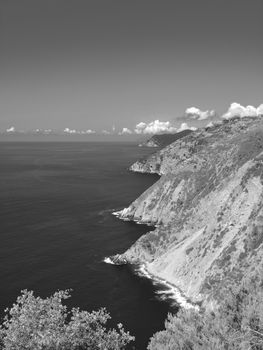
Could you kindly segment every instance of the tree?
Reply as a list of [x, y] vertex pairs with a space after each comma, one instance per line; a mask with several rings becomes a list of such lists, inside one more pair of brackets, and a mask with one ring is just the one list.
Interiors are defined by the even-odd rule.
[[23, 290], [13, 306], [9, 309], [5, 310], [6, 314], [3, 323], [0, 327], [0, 334], [1, 342], [0, 349], [7, 350], [78, 350], [82, 349], [103, 350], [117, 350], [124, 349], [128, 343], [134, 339], [129, 333], [124, 331], [122, 324], [118, 324], [118, 329], [113, 329], [107, 330], [105, 326], [110, 317], [104, 308], [94, 312], [80, 311], [78, 307], [68, 311], [67, 306], [62, 304], [62, 301], [70, 298], [70, 294], [68, 290], [55, 292], [51, 297], [44, 299], [39, 297], [35, 297], [32, 291]]

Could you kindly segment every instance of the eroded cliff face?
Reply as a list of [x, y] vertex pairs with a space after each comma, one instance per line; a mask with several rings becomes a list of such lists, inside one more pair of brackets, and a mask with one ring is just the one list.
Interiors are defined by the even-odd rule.
[[145, 142], [141, 144], [140, 145], [140, 146], [151, 147], [157, 147], [161, 148], [165, 147], [179, 139], [183, 138], [184, 137], [192, 132], [192, 131], [188, 129], [177, 133], [171, 134], [165, 134], [155, 135], [153, 136]]
[[204, 301], [208, 304], [220, 300], [222, 290], [230, 284], [238, 283], [245, 274], [249, 274], [262, 259], [263, 247], [263, 119], [244, 118], [240, 120], [231, 121], [215, 128], [194, 132], [152, 155], [144, 161], [137, 162], [132, 166], [132, 170], [161, 174], [160, 179], [128, 207], [121, 212], [120, 217], [156, 225], [156, 229], [141, 237], [129, 250], [122, 254], [122, 258], [131, 263], [145, 263], [149, 272], [176, 285], [193, 301]]

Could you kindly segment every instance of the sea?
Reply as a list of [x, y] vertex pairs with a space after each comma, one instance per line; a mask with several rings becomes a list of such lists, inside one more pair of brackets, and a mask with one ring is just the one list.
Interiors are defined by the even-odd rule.
[[115, 266], [104, 262], [105, 257], [124, 252], [128, 248], [141, 236], [153, 228], [132, 222], [122, 221], [111, 214], [126, 207], [144, 191], [158, 180], [158, 175], [139, 174], [128, 171], [128, 167], [135, 161], [152, 153], [153, 149], [140, 147], [135, 143], [103, 142], [0, 142], [0, 316], [3, 317], [5, 308], [12, 306], [22, 289], [32, 290], [41, 297], [46, 297], [58, 290], [71, 289], [71, 297], [67, 303], [69, 308], [78, 306], [83, 310], [90, 311], [105, 307], [112, 317], [108, 326], [115, 327], [119, 322], [137, 338], [132, 345], [138, 350], [145, 350], [150, 337], [156, 332], [164, 328], [164, 322], [168, 312], [176, 312], [177, 307], [161, 293], [159, 287], [139, 274], [130, 266]]

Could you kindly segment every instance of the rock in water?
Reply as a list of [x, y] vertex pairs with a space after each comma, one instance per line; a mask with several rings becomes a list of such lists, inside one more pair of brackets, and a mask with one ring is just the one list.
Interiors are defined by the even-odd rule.
[[215, 303], [220, 300], [224, 287], [238, 283], [244, 275], [250, 273], [262, 259], [263, 249], [263, 147], [263, 119], [250, 117], [225, 122], [212, 128], [198, 130], [156, 152], [144, 160], [136, 162], [131, 168], [150, 173], [158, 173], [162, 177], [137, 199], [123, 212], [127, 218], [156, 225], [156, 229], [144, 235], [116, 261], [123, 259], [131, 263], [145, 263], [150, 273], [179, 287], [188, 298], [195, 302]]

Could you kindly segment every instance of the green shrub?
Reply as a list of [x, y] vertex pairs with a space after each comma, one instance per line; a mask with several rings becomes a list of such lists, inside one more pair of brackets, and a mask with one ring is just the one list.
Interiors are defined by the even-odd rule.
[[227, 291], [220, 307], [214, 311], [206, 311], [198, 312], [193, 309], [189, 310], [185, 310], [181, 309], [176, 316], [170, 314], [165, 324], [165, 330], [157, 333], [152, 337], [148, 346], [148, 350], [249, 350], [263, 350], [263, 286], [262, 282], [263, 278], [262, 269], [260, 274], [257, 270], [257, 274], [253, 277], [246, 278], [238, 289], [234, 289]]
[[55, 293], [49, 298], [43, 299], [39, 297], [35, 297], [32, 291], [24, 290], [10, 309], [6, 309], [6, 314], [3, 323], [0, 327], [0, 334], [1, 342], [0, 349], [9, 350], [73, 350], [88, 349], [97, 350], [101, 349], [114, 350], [124, 349], [127, 344], [134, 339], [127, 331], [126, 333], [120, 323], [117, 329], [106, 330], [105, 325], [110, 318], [109, 314], [103, 309], [91, 312], [84, 311], [80, 311], [79, 308], [74, 308], [69, 312], [66, 307], [62, 302], [70, 297], [69, 291], [59, 291]]

